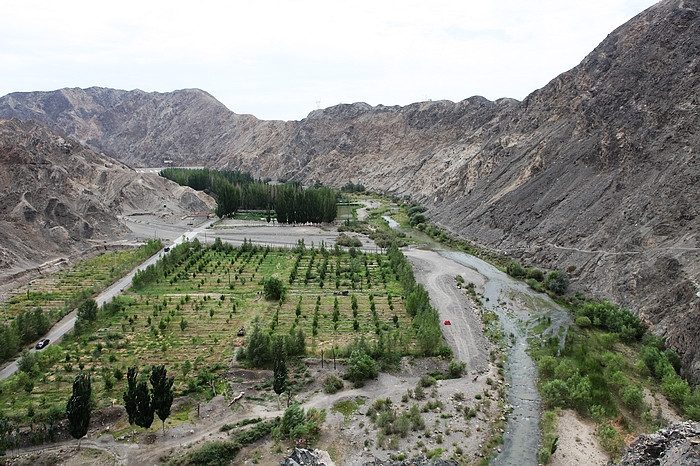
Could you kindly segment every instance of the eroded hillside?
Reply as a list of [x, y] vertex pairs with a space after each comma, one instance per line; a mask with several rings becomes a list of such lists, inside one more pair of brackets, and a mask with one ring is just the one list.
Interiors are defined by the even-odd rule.
[[[15, 120], [0, 120], [0, 230], [4, 233], [0, 245], [0, 265], [5, 276], [54, 258], [74, 254], [122, 237], [129, 230], [119, 221], [119, 216], [140, 212], [167, 212], [172, 215], [208, 210], [212, 200], [207, 196], [179, 186], [154, 174], [138, 173], [120, 162], [98, 154], [75, 141], [35, 122]], [[162, 209], [165, 203], [169, 209]]]

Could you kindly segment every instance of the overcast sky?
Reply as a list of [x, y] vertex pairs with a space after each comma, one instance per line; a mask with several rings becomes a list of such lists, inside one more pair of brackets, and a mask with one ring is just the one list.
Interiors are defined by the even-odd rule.
[[656, 2], [652, 0], [450, 0], [354, 1], [314, 0], [153, 1], [149, 0], [112, 2], [64, 0], [3, 0], [0, 24], [0, 96], [13, 92], [92, 86], [165, 92], [185, 88], [202, 88], [237, 113], [249, 113], [263, 119], [299, 120], [311, 111], [341, 103], [366, 102], [370, 104], [401, 105], [430, 99], [459, 101], [477, 94], [492, 100], [503, 97], [522, 98], [580, 62], [608, 33]]

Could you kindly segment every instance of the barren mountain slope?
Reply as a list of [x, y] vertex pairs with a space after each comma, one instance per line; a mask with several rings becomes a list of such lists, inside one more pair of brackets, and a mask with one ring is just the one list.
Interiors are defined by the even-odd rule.
[[623, 304], [644, 315], [682, 355], [685, 370], [696, 382], [700, 380], [700, 263], [698, 259], [698, 208], [700, 173], [697, 161], [699, 116], [700, 21], [698, 0], [664, 0], [611, 33], [579, 66], [563, 74], [521, 102], [505, 99], [493, 102], [476, 96], [455, 104], [447, 101], [417, 103], [404, 107], [371, 106], [359, 103], [316, 110], [300, 122], [259, 121], [250, 116], [235, 115], [202, 91], [181, 91], [165, 94], [90, 89], [7, 95], [0, 100], [0, 115], [38, 118], [134, 165], [160, 165], [165, 158], [186, 164], [243, 169], [259, 177], [290, 178], [339, 186], [351, 180], [378, 191], [408, 196], [430, 207], [430, 218], [455, 233], [538, 266], [570, 270], [573, 290], [585, 290]]
[[115, 239], [127, 232], [116, 216], [138, 212], [161, 212], [165, 201], [169, 205], [168, 212], [180, 214], [208, 210], [209, 197], [178, 185], [153, 174], [140, 174], [113, 159], [100, 155], [38, 123], [15, 120], [0, 120], [0, 229], [3, 233], [0, 243], [0, 266], [5, 276], [59, 256], [69, 255]]
[[239, 131], [250, 131], [253, 126], [260, 123], [255, 117], [248, 115], [236, 115], [207, 93], [197, 89], [189, 89], [168, 93], [147, 93], [139, 90], [127, 91], [93, 87], [88, 89], [63, 89], [52, 92], [31, 92], [10, 94], [0, 99], [0, 118], [15, 118], [37, 120], [73, 137], [97, 151], [102, 152], [134, 167], [147, 166], [163, 167], [165, 160], [170, 160], [176, 165], [203, 165], [220, 152]]

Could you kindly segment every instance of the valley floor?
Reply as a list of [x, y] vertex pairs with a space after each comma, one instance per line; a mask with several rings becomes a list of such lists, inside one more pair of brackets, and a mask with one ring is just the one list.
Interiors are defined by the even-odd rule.
[[[443, 332], [457, 359], [467, 362], [467, 373], [462, 378], [439, 381], [431, 388], [427, 388], [425, 398], [417, 399], [409, 395], [417, 386], [421, 376], [438, 369], [445, 371], [446, 361], [404, 358], [397, 373], [383, 373], [362, 388], [347, 388], [333, 395], [322, 393], [322, 380], [328, 373], [343, 374], [344, 368], [339, 365], [333, 370], [328, 361], [322, 369], [318, 360], [305, 361], [312, 381], [297, 398], [305, 409], [313, 407], [327, 410], [327, 419], [316, 447], [328, 451], [337, 464], [360, 465], [375, 459], [385, 460], [402, 453], [410, 457], [441, 449], [443, 459], [453, 457], [465, 463], [479, 462], [482, 455], [491, 453], [485, 446], [489, 438], [502, 434], [502, 423], [496, 422], [507, 417], [508, 401], [499, 394], [505, 386], [494, 360], [488, 356], [495, 348], [484, 336], [481, 323], [464, 291], [457, 288], [454, 277], [460, 273], [479, 287], [485, 279], [474, 271], [430, 251], [414, 249], [406, 252], [413, 264], [416, 276], [429, 292], [433, 306], [439, 310], [441, 321], [450, 320], [452, 325], [443, 327]], [[128, 439], [115, 439], [111, 433], [125, 428], [125, 412], [118, 406], [108, 422], [98, 415], [78, 454], [75, 441], [67, 441], [52, 447], [29, 448], [6, 462], [10, 464], [30, 464], [39, 457], [46, 458], [56, 454], [56, 464], [153, 464], [184, 453], [205, 442], [229, 438], [228, 434], [220, 431], [221, 426], [252, 417], [270, 418], [284, 414], [275, 402], [256, 392], [256, 385], [272, 376], [269, 371], [243, 371], [234, 364], [231, 368], [230, 394], [245, 392], [248, 400], [230, 408], [223, 396], [217, 396], [208, 403], [193, 407], [189, 415], [190, 421], [169, 427], [166, 432], [156, 431], [138, 435], [135, 445]], [[236, 245], [246, 239], [276, 246], [293, 246], [302, 237], [307, 245], [324, 243], [331, 247], [338, 232], [334, 228], [278, 225], [257, 222], [226, 220], [198, 236], [200, 241], [213, 242], [216, 237]], [[573, 413], [564, 413], [560, 420], [561, 442], [552, 464], [601, 464], [607, 460], [593, 436], [594, 427], [575, 419]], [[421, 406], [426, 427], [390, 444], [378, 434], [366, 413], [378, 398], [390, 398], [398, 411], [408, 410], [413, 403]], [[187, 218], [176, 221], [141, 215], [122, 219], [132, 231], [127, 240], [135, 243], [156, 236], [168, 243], [197, 225]], [[243, 449], [235, 462], [254, 461], [258, 464], [276, 464], [290, 454], [289, 445], [270, 442]], [[330, 409], [340, 400], [357, 403], [357, 409], [347, 417]], [[366, 238], [362, 238], [364, 248], [370, 250], [376, 247]], [[465, 407], [475, 410], [476, 416], [465, 417]], [[92, 449], [103, 451], [90, 457]]]

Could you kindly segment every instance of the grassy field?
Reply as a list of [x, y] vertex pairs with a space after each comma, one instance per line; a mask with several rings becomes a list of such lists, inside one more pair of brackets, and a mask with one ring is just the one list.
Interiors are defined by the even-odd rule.
[[42, 276], [15, 290], [13, 295], [3, 307], [2, 314], [4, 323], [8, 323], [23, 310], [29, 310], [40, 307], [57, 321], [66, 313], [72, 310], [71, 305], [74, 297], [82, 292], [92, 294], [104, 288], [125, 275], [159, 249], [159, 243], [126, 250], [102, 253], [95, 257], [81, 262], [70, 268], [47, 276]]
[[[175, 378], [176, 394], [197, 391], [229, 366], [235, 350], [246, 341], [236, 333], [242, 327], [250, 328], [251, 321], [259, 317], [262, 326], [274, 333], [286, 334], [301, 327], [306, 336], [307, 351], [312, 354], [342, 348], [363, 337], [370, 345], [383, 333], [387, 345], [397, 352], [411, 352], [415, 347], [415, 331], [401, 299], [401, 285], [397, 282], [385, 256], [342, 251], [301, 248], [276, 250], [251, 247], [247, 250], [226, 248], [193, 248], [182, 261], [157, 280], [136, 291], [127, 292], [121, 299], [122, 305], [111, 315], [101, 311], [93, 327], [82, 335], [70, 335], [59, 345], [51, 345], [41, 352], [32, 374], [21, 373], [0, 384], [0, 410], [25, 423], [33, 412], [40, 417], [53, 405], [64, 405], [70, 394], [72, 379], [82, 370], [92, 374], [93, 395], [97, 408], [121, 402], [127, 368], [135, 364], [143, 370], [152, 365], [163, 364]], [[284, 301], [268, 301], [263, 296], [263, 280], [267, 277], [278, 277], [287, 287]], [[85, 264], [55, 279], [88, 274]], [[225, 387], [225, 382], [216, 382], [218, 392]], [[92, 266], [99, 275], [100, 265]], [[357, 311], [353, 310], [353, 301], [357, 302]]]

